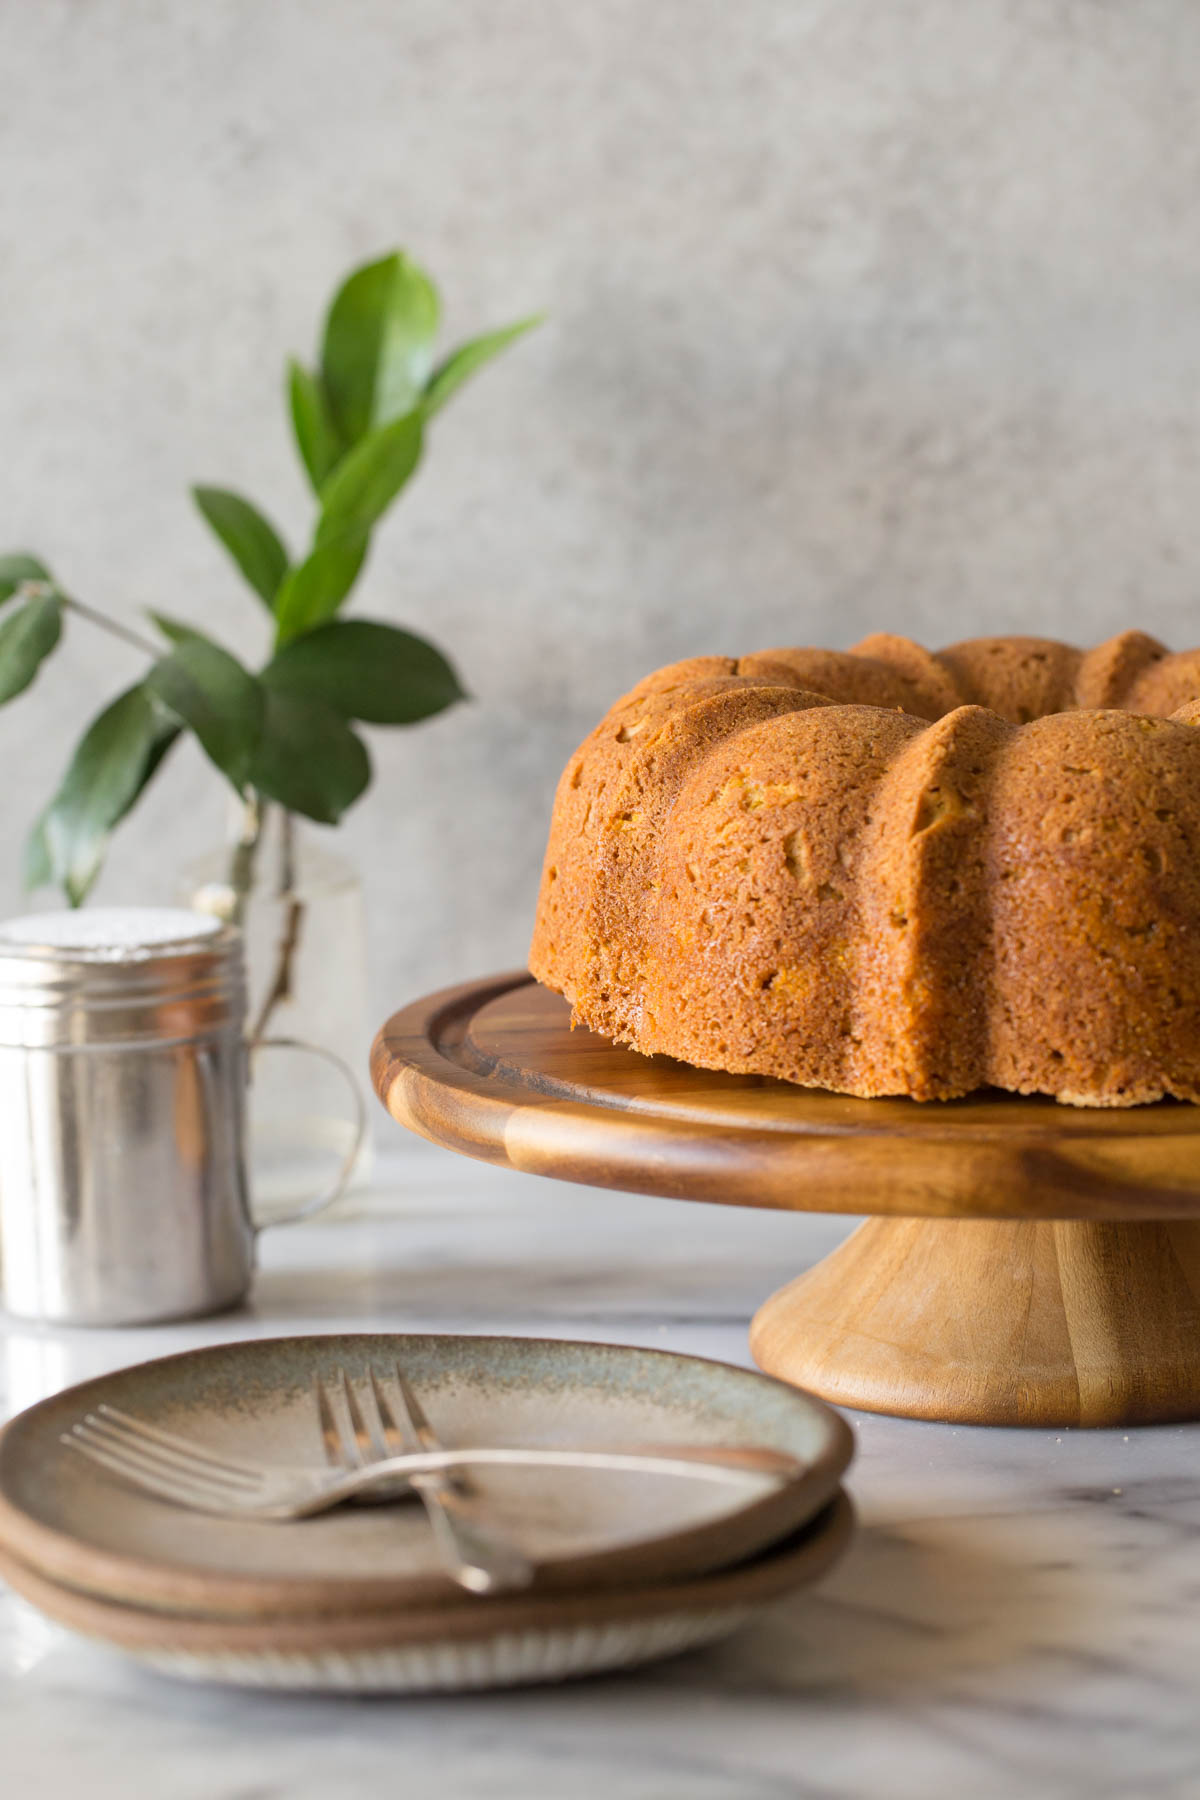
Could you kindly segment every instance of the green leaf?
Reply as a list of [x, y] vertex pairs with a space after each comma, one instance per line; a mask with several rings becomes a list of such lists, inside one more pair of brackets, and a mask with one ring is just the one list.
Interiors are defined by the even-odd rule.
[[351, 532], [368, 532], [394, 500], [414, 472], [421, 455], [423, 432], [422, 414], [416, 410], [371, 433], [346, 454], [321, 492], [322, 513], [315, 538], [318, 544]]
[[152, 668], [145, 685], [195, 735], [211, 761], [240, 792], [244, 788], [262, 728], [264, 697], [260, 684], [223, 648], [196, 633], [178, 641], [175, 648]]
[[289, 399], [294, 434], [299, 451], [314, 490], [318, 493], [344, 453], [346, 446], [333, 415], [323, 381], [292, 358], [289, 362]]
[[323, 823], [334, 824], [370, 783], [370, 762], [365, 746], [334, 709], [323, 701], [267, 688], [262, 737], [250, 772], [253, 786], [288, 809]]
[[41, 845], [35, 847], [27, 861], [27, 872], [49, 877], [62, 885], [71, 905], [81, 904], [100, 870], [110, 831], [122, 819], [139, 796], [170, 745], [163, 741], [175, 732], [144, 685], [139, 683], [112, 702], [93, 722], [79, 742], [62, 783], [40, 824]]
[[169, 752], [182, 735], [181, 729], [173, 716], [156, 706], [156, 725], [155, 736], [140, 777], [132, 793], [114, 823], [119, 824], [135, 806]]
[[542, 322], [545, 315], [532, 315], [511, 325], [482, 335], [458, 347], [434, 370], [424, 391], [422, 404], [426, 417], [431, 416], [477, 371], [509, 345]]
[[168, 615], [152, 609], [147, 609], [147, 615], [161, 632], [171, 643], [178, 644], [191, 641], [211, 641], [193, 627]]
[[11, 553], [0, 557], [0, 604], [8, 600], [22, 583], [29, 581], [53, 581], [49, 571], [38, 559], [26, 553]]
[[22, 869], [22, 883], [26, 892], [53, 884], [54, 874], [45, 829], [45, 815], [42, 814], [31, 829], [25, 844]]
[[451, 665], [436, 647], [423, 638], [387, 624], [358, 619], [328, 623], [282, 648], [263, 671], [260, 679], [268, 688], [325, 700], [344, 718], [389, 725], [410, 724], [433, 715], [466, 696]]
[[288, 567], [288, 553], [274, 528], [252, 504], [233, 492], [212, 487], [198, 486], [192, 489], [193, 498], [207, 522], [228, 551], [246, 579], [270, 608]]
[[368, 540], [366, 532], [350, 533], [332, 538], [313, 550], [305, 561], [290, 571], [278, 595], [276, 606], [278, 644], [283, 644], [320, 624], [335, 614], [353, 586], [365, 558]]
[[[127, 800], [112, 823], [114, 827], [132, 810], [181, 734], [180, 728], [156, 708], [155, 734], [143, 769]], [[23, 863], [23, 885], [27, 891], [50, 885], [55, 879], [54, 867], [47, 838], [47, 821], [51, 808], [47, 808], [31, 830], [26, 842]]]
[[228, 655], [223, 646], [197, 628], [166, 614], [153, 609], [147, 609], [147, 615], [166, 638], [175, 645], [195, 642], [208, 645]]
[[0, 704], [4, 704], [28, 688], [34, 679], [43, 660], [53, 651], [59, 640], [62, 628], [62, 608], [56, 595], [34, 595], [23, 602], [0, 623]]
[[[139, 801], [180, 736], [180, 728], [155, 706], [155, 732], [144, 767], [124, 804], [112, 823], [116, 827]], [[25, 853], [22, 866], [22, 882], [29, 894], [36, 887], [49, 887], [54, 881], [54, 864], [47, 839], [47, 821], [55, 803], [50, 803], [25, 840]]]
[[429, 277], [400, 251], [354, 271], [334, 298], [326, 323], [321, 358], [321, 372], [338, 426], [348, 445], [356, 444], [367, 432], [409, 412], [417, 404], [433, 365], [433, 347], [440, 311], [437, 293]]

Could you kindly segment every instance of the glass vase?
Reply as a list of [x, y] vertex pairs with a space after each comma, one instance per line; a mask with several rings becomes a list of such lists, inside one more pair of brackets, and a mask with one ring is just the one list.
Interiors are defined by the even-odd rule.
[[[347, 860], [315, 843], [302, 822], [279, 807], [254, 800], [238, 815], [229, 843], [193, 860], [180, 872], [177, 897], [182, 904], [239, 923], [244, 934], [249, 995], [247, 1030], [252, 1045], [257, 1037], [294, 1038], [317, 1045], [339, 1058], [353, 1073], [366, 1099], [372, 1029], [368, 1000], [366, 919], [361, 879]], [[301, 1055], [252, 1055], [248, 1142], [254, 1191], [259, 1202], [284, 1202], [320, 1185], [340, 1164], [354, 1140], [343, 1080], [334, 1067]], [[351, 1186], [363, 1187], [371, 1175], [370, 1132], [355, 1161]]]

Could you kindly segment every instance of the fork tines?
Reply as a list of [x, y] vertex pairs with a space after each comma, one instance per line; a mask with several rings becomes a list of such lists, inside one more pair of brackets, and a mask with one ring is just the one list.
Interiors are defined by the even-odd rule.
[[61, 1436], [63, 1443], [88, 1455], [96, 1463], [165, 1497], [186, 1504], [251, 1498], [260, 1485], [261, 1472], [252, 1465], [215, 1453], [103, 1403]]
[[359, 1394], [344, 1367], [339, 1366], [334, 1377], [343, 1399], [346, 1425], [339, 1420], [328, 1385], [317, 1374], [313, 1377], [322, 1442], [327, 1460], [335, 1467], [357, 1468], [404, 1453], [409, 1449], [373, 1367], [368, 1368], [365, 1385]]

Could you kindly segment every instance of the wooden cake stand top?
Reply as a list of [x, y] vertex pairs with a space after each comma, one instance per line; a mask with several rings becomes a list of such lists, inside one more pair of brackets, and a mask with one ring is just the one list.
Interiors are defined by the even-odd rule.
[[702, 1070], [661, 1057], [645, 1057], [570, 1024], [567, 1003], [520, 971], [444, 990], [395, 1013], [377, 1037], [372, 1059], [373, 1084], [386, 1107], [400, 1123], [460, 1153], [559, 1179], [688, 1199], [789, 1209], [936, 1218], [1126, 1220], [1200, 1217], [1200, 1107], [1168, 1102], [1129, 1109], [1075, 1109], [1044, 1098], [987, 1093], [960, 1101], [917, 1103], [904, 1098], [860, 1100], [764, 1078]]

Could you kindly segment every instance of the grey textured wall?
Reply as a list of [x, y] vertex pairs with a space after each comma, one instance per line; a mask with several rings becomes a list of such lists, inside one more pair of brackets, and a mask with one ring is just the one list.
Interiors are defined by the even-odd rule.
[[[553, 321], [442, 415], [426, 465], [381, 539], [360, 604], [434, 634], [456, 653], [477, 703], [418, 732], [376, 735], [377, 788], [343, 833], [368, 875], [380, 1008], [426, 985], [522, 958], [552, 783], [570, 747], [616, 694], [654, 665], [685, 653], [811, 641], [844, 644], [878, 626], [937, 641], [1009, 628], [1094, 640], [1134, 621], [1176, 642], [1195, 638], [1200, 571], [1200, 7], [1185, 0], [632, 0], [108, 0], [1, 0], [0, 541], [40, 549], [79, 593], [130, 614], [150, 603], [205, 614], [216, 632], [252, 651], [262, 623], [183, 497], [196, 477], [244, 487], [297, 532], [308, 513], [278, 403], [282, 354], [311, 349], [319, 306], [345, 266], [400, 241], [438, 273], [455, 334], [545, 306]], [[69, 731], [132, 664], [79, 629], [58, 665], [0, 721], [0, 904], [17, 904], [17, 840], [57, 774]], [[194, 757], [172, 768], [143, 814], [122, 831], [103, 893], [121, 898], [167, 888], [175, 865], [220, 834], [225, 803]]]

